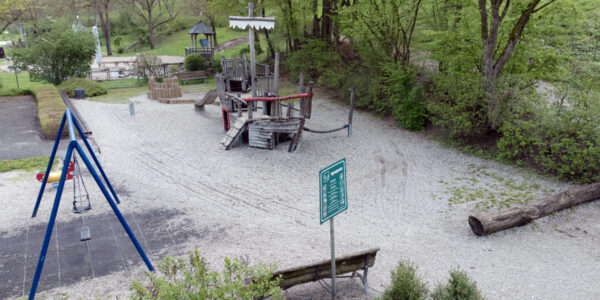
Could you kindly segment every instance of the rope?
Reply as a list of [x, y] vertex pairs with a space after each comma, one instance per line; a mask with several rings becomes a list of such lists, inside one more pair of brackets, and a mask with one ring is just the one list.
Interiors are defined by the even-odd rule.
[[303, 127], [303, 130], [306, 131], [314, 133], [330, 133], [342, 130], [347, 128], [350, 126], [347, 124], [339, 128], [328, 130], [314, 130], [307, 127]]

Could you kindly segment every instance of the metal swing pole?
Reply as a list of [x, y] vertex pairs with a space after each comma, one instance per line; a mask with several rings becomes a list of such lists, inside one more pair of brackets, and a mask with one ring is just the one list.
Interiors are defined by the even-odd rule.
[[100, 172], [110, 191], [116, 202], [116, 203], [120, 204], [120, 201], [109, 180], [98, 160], [91, 147], [76, 118], [73, 118], [73, 122], [79, 134], [82, 138], [87, 149], [95, 163]]
[[91, 174], [103, 193], [109, 204], [118, 218], [129, 237], [147, 266], [149, 270], [154, 272], [154, 268], [132, 232], [126, 221], [120, 212], [117, 206], [110, 196], [106, 188], [89, 160], [85, 155], [82, 148], [79, 144], [75, 144], [75, 148], [86, 165]]
[[[55, 222], [56, 217], [60, 202], [68, 170], [68, 167], [63, 167], [58, 187], [50, 217], [41, 251], [40, 254], [35, 274], [30, 291], [29, 298], [31, 300], [33, 300], [35, 295], [38, 284], [44, 264], [46, 256], [47, 251]], [[72, 140], [70, 143], [66, 153], [65, 162], [69, 165], [73, 151], [74, 145], [76, 145], [76, 141]]]
[[[37, 212], [47, 183], [47, 179], [51, 170], [60, 141], [65, 124], [66, 118], [66, 111], [62, 119], [53, 148], [46, 170], [44, 178], [43, 178], [41, 187], [35, 204], [33, 213], [32, 214], [32, 218], [36, 217]], [[66, 168], [68, 169], [68, 164]], [[63, 169], [65, 168], [63, 165]]]

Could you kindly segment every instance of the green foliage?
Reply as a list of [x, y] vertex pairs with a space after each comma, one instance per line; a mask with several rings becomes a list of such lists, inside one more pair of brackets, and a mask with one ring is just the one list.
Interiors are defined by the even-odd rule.
[[71, 97], [75, 97], [74, 89], [81, 88], [85, 90], [86, 97], [92, 97], [100, 95], [103, 95], [107, 94], [107, 89], [98, 82], [82, 78], [70, 78], [57, 87], [58, 89], [64, 91]]
[[[292, 76], [296, 78], [300, 72], [303, 72], [305, 80], [313, 80], [320, 83], [325, 83], [330, 81], [328, 80], [324, 80], [327, 76], [331, 77], [331, 72], [340, 74], [342, 62], [340, 55], [333, 50], [329, 44], [321, 40], [308, 39], [301, 49], [292, 53], [287, 62]], [[321, 78], [325, 73], [329, 73], [325, 78]], [[337, 86], [337, 84], [333, 84], [333, 86]]]
[[479, 291], [475, 282], [471, 280], [465, 272], [458, 268], [450, 271], [450, 278], [445, 285], [438, 284], [432, 294], [432, 300], [479, 300], [483, 299]]
[[52, 138], [56, 137], [62, 118], [64, 112], [66, 107], [56, 87], [52, 86], [45, 86], [35, 89], [35, 96], [37, 101], [38, 117], [43, 135], [47, 138]]
[[[33, 171], [42, 170], [48, 165], [49, 156], [41, 156], [41, 157], [13, 160], [0, 160], [0, 173], [18, 170], [29, 171]], [[58, 160], [54, 161], [57, 162]]]
[[124, 53], [124, 48], [122, 47], [118, 47], [117, 49], [117, 53], [120, 54]]
[[95, 44], [91, 32], [87, 31], [74, 31], [69, 28], [54, 27], [48, 31], [43, 33], [35, 40], [29, 40], [29, 48], [19, 48], [13, 51], [13, 58], [16, 64], [20, 69], [24, 70], [28, 69], [30, 78], [34, 80], [46, 81], [56, 85], [60, 84], [69, 77], [85, 77], [90, 70], [90, 66], [95, 52]]
[[511, 110], [512, 114], [500, 129], [502, 136], [498, 142], [499, 159], [527, 164], [546, 173], [552, 174], [561, 178], [583, 183], [588, 183], [600, 181], [600, 130], [600, 108], [596, 101], [598, 94], [575, 94], [570, 94], [568, 105], [550, 105], [543, 101], [532, 99], [525, 101]]
[[396, 269], [391, 272], [392, 277], [390, 285], [384, 292], [382, 296], [382, 300], [411, 300], [426, 299], [428, 292], [427, 285], [416, 275], [417, 267], [409, 261], [401, 261], [396, 268]]
[[114, 46], [119, 47], [121, 46], [122, 38], [123, 37], [116, 37], [113, 41]]
[[186, 56], [184, 62], [184, 67], [186, 71], [195, 71], [204, 70], [206, 66], [206, 62], [205, 58], [200, 55], [196, 54], [193, 54]]
[[205, 258], [200, 255], [197, 249], [187, 259], [166, 257], [160, 262], [158, 268], [160, 273], [147, 273], [149, 282], [145, 284], [134, 280], [131, 287], [133, 299], [254, 299], [264, 296], [280, 300], [282, 291], [279, 287], [280, 278], [272, 278], [273, 269], [265, 265], [250, 266], [247, 262], [241, 259], [230, 260], [226, 257], [224, 271], [220, 273], [216, 271], [211, 270]]
[[426, 106], [423, 100], [423, 89], [415, 85], [415, 76], [413, 72], [400, 64], [393, 64], [383, 64], [379, 81], [379, 84], [385, 96], [391, 98], [392, 113], [399, 125], [403, 128], [415, 131], [422, 130], [425, 124], [427, 118], [426, 111]]
[[450, 137], [463, 142], [476, 139], [482, 136], [488, 131], [487, 120], [487, 103], [485, 100], [481, 77], [478, 73], [458, 73], [440, 73], [434, 78], [433, 89], [431, 92], [431, 98], [427, 106], [433, 124], [439, 126], [448, 131]]

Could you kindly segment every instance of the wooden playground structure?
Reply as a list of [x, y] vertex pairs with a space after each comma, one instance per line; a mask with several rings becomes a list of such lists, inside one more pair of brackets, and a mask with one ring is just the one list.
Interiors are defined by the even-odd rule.
[[[274, 149], [278, 143], [290, 140], [288, 151], [293, 152], [297, 149], [300, 143], [303, 131], [318, 133], [328, 133], [348, 128], [348, 136], [351, 136], [354, 89], [352, 89], [350, 110], [348, 124], [334, 130], [311, 130], [305, 126], [306, 119], [310, 119], [312, 112], [313, 85], [310, 81], [307, 89], [304, 85], [303, 77], [301, 73], [298, 94], [281, 97], [279, 93], [279, 53], [275, 53], [274, 68], [272, 73], [269, 65], [257, 63], [254, 45], [254, 29], [270, 29], [274, 27], [275, 22], [274, 18], [260, 17], [253, 17], [253, 5], [250, 1], [248, 5], [248, 17], [242, 17], [234, 16], [229, 18], [230, 27], [248, 28], [250, 48], [250, 61], [244, 56], [240, 59], [228, 59], [221, 57], [222, 72], [215, 75], [216, 90], [221, 106], [223, 125], [226, 135], [220, 143], [228, 150], [243, 141], [247, 141], [250, 147], [265, 149]], [[200, 107], [211, 100], [213, 96], [208, 93], [206, 99], [199, 101]], [[251, 92], [251, 97], [241, 94]]]

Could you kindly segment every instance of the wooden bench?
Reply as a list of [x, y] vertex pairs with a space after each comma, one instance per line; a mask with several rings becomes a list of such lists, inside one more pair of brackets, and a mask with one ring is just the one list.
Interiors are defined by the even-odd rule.
[[[273, 275], [275, 277], [281, 276], [280, 287], [284, 290], [296, 285], [320, 280], [324, 278], [332, 278], [331, 264], [331, 260], [324, 260], [319, 262], [288, 269], [275, 271]], [[379, 248], [373, 248], [367, 250], [336, 258], [336, 274], [336, 278], [345, 277], [359, 277], [364, 285], [365, 292], [368, 293], [368, 286], [367, 281], [368, 269], [374, 265], [375, 259]], [[337, 276], [351, 272], [352, 276]], [[362, 270], [362, 275], [356, 272]]]
[[191, 71], [187, 72], [181, 72], [174, 74], [178, 79], [178, 80], [182, 81], [184, 85], [187, 80], [193, 80], [202, 79], [203, 81], [208, 78], [207, 75], [206, 71]]

